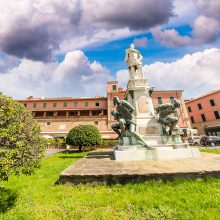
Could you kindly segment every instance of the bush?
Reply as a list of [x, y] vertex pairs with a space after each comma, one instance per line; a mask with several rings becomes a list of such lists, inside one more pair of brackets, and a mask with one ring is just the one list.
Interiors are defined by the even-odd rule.
[[98, 129], [95, 126], [91, 125], [79, 125], [70, 130], [67, 136], [66, 141], [67, 144], [72, 146], [76, 146], [79, 147], [79, 151], [81, 151], [83, 146], [84, 147], [95, 146], [99, 146], [101, 143], [101, 136]]
[[57, 148], [63, 147], [67, 146], [66, 145], [65, 139], [63, 138], [53, 138], [49, 139], [46, 139], [46, 144], [48, 148], [53, 147], [57, 147], [55, 148], [59, 147]]
[[0, 213], [4, 213], [5, 212], [9, 209], [13, 207], [16, 201], [17, 195], [15, 192], [9, 189], [7, 189], [0, 187]]
[[5, 96], [0, 93], [0, 180], [7, 180], [10, 175], [13, 174], [17, 175], [21, 173], [25, 174], [29, 174], [33, 173], [35, 168], [38, 167], [41, 158], [43, 157], [45, 148], [45, 143], [44, 138], [41, 137], [40, 133], [40, 129], [37, 123], [33, 119], [30, 111], [26, 110], [23, 105]]
[[101, 145], [104, 147], [110, 147], [114, 146], [118, 144], [118, 140], [107, 139], [103, 139]]

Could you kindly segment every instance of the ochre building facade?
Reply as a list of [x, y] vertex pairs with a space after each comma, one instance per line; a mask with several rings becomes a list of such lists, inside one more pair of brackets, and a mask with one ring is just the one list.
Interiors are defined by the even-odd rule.
[[199, 134], [202, 135], [206, 135], [204, 134], [209, 133], [212, 135], [219, 135], [220, 137], [220, 90], [216, 90], [203, 95], [197, 98], [190, 100], [186, 101], [186, 104], [192, 127], [197, 129]]
[[[107, 97], [81, 98], [73, 98], [69, 97], [55, 98], [35, 98], [31, 96], [29, 98], [22, 100], [17, 100], [21, 103], [29, 110], [32, 111], [33, 116], [40, 126], [42, 135], [47, 135], [55, 137], [64, 137], [68, 134], [69, 130], [76, 126], [80, 124], [88, 124], [95, 125], [99, 130], [101, 134], [104, 139], [113, 139], [118, 136], [114, 133], [111, 128], [112, 123], [115, 123], [113, 116], [110, 114], [115, 107], [113, 103], [113, 97], [118, 95], [119, 99], [124, 99], [125, 92], [123, 89], [118, 87], [118, 81], [112, 82], [107, 82]], [[184, 102], [182, 90], [171, 90], [169, 91], [154, 91], [152, 95], [153, 102], [154, 106], [164, 103], [170, 103], [173, 99], [177, 99], [181, 103], [181, 107], [177, 110], [179, 117], [179, 126], [182, 128], [191, 128], [187, 110]]]

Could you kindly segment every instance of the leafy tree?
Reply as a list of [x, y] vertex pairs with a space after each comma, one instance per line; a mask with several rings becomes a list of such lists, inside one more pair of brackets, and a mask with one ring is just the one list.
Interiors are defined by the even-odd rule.
[[23, 105], [7, 97], [0, 93], [0, 180], [7, 180], [10, 175], [13, 174], [17, 175], [22, 173], [25, 174], [31, 174], [38, 165], [40, 160], [44, 153], [45, 147], [45, 143], [44, 139], [40, 135], [40, 129], [36, 122], [32, 118], [31, 112], [25, 109]]
[[91, 125], [79, 125], [70, 130], [67, 136], [66, 141], [67, 144], [73, 146], [78, 146], [80, 152], [82, 149], [82, 147], [95, 146], [97, 146], [101, 144], [101, 136], [98, 129], [95, 126]]

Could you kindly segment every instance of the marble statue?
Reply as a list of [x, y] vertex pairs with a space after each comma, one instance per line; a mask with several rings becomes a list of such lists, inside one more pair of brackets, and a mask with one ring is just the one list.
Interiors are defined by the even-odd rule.
[[139, 78], [138, 77], [138, 73], [140, 73], [140, 79], [144, 79], [144, 74], [142, 64], [142, 60], [143, 58], [139, 51], [134, 48], [134, 44], [131, 44], [129, 49], [126, 49], [126, 54], [125, 61], [128, 65], [129, 72], [130, 78], [131, 80]]
[[112, 114], [114, 117], [118, 122], [117, 124], [113, 124], [112, 127], [113, 131], [115, 131], [119, 136], [119, 138], [125, 137], [130, 135], [131, 136], [137, 139], [137, 141], [143, 145], [143, 146], [148, 147], [144, 140], [141, 137], [135, 130], [136, 126], [135, 119], [133, 112], [135, 111], [134, 107], [128, 102], [125, 100], [119, 101], [118, 97], [114, 97], [114, 105], [116, 105], [116, 109], [112, 111]]
[[166, 104], [162, 104], [156, 107], [155, 110], [155, 115], [158, 121], [162, 126], [163, 134], [169, 136], [167, 135], [172, 135], [173, 131], [175, 130], [175, 131], [179, 130], [178, 125], [177, 127], [178, 119], [176, 116], [172, 116], [172, 114], [177, 114], [176, 108], [180, 108], [180, 103], [174, 99], [173, 103], [171, 105], [170, 103]]

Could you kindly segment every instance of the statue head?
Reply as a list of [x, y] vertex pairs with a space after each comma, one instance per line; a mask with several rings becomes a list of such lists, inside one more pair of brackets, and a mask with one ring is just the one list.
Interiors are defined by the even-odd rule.
[[173, 103], [173, 107], [176, 108], [180, 108], [180, 102], [178, 102], [178, 101], [174, 99]]
[[116, 105], [119, 103], [119, 99], [116, 95], [113, 99], [113, 104]]
[[132, 42], [130, 45], [130, 49], [134, 49], [134, 44]]

